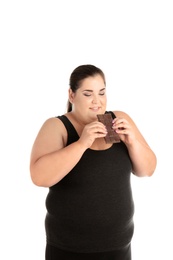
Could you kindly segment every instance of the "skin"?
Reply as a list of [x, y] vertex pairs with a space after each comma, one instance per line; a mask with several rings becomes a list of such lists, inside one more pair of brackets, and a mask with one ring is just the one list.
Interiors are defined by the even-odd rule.
[[[106, 144], [104, 138], [107, 134], [106, 127], [100, 122], [98, 122], [96, 115], [105, 113], [107, 101], [106, 90], [103, 79], [100, 75], [96, 75], [93, 77], [89, 77], [83, 80], [79, 89], [74, 94], [70, 88], [69, 91], [69, 100], [72, 104], [72, 111], [65, 114], [74, 126], [79, 136], [79, 140], [71, 144], [66, 147], [67, 137], [67, 133], [64, 125], [58, 118], [50, 118], [45, 121], [37, 135], [32, 148], [30, 162], [30, 167], [31, 179], [36, 186], [49, 187], [57, 183], [70, 172], [73, 167], [78, 163], [86, 149], [102, 150], [110, 148], [112, 144]], [[112, 123], [112, 127], [118, 134], [127, 147], [132, 163], [133, 170], [132, 171], [134, 175], [141, 177], [150, 176], [154, 173], [156, 166], [156, 157], [137, 127], [129, 115], [121, 111], [113, 111], [116, 116]]]

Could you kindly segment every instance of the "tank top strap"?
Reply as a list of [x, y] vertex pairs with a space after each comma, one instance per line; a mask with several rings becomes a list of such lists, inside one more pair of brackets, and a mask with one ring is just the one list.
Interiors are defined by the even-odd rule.
[[110, 113], [111, 114], [113, 119], [116, 118], [115, 114], [111, 111], [107, 111], [104, 113]]
[[[68, 145], [78, 140], [79, 138], [79, 136], [76, 130], [73, 125], [70, 121], [65, 115], [60, 115], [62, 116], [57, 116], [57, 118], [61, 120], [63, 123], [66, 129], [68, 134], [67, 145]], [[116, 116], [115, 115], [112, 111], [107, 111], [104, 113], [111, 113], [111, 114], [113, 118], [113, 120]]]
[[78, 140], [79, 138], [78, 134], [72, 123], [70, 121], [65, 115], [60, 115], [62, 116], [57, 116], [57, 118], [61, 120], [63, 123], [66, 129], [68, 134], [67, 145], [68, 145]]

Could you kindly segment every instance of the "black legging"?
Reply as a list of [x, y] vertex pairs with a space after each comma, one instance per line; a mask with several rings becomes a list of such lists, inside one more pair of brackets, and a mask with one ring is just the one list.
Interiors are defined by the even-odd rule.
[[46, 260], [131, 260], [131, 245], [129, 245], [123, 249], [109, 252], [95, 253], [77, 253], [65, 251], [57, 248], [53, 246], [47, 244], [46, 247]]

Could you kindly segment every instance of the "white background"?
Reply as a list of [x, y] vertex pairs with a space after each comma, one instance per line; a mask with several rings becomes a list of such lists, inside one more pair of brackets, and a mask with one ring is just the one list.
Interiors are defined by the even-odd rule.
[[106, 73], [108, 94], [108, 109], [125, 111], [134, 119], [146, 139], [157, 155], [158, 162], [155, 174], [150, 178], [139, 178], [132, 176], [132, 185], [135, 204], [135, 232], [132, 243], [133, 260], [162, 260], [173, 259], [172, 242], [173, 225], [172, 200], [173, 196], [172, 185], [172, 173], [173, 118], [172, 114], [173, 60], [173, 15], [172, 1], [164, 0], [126, 1], [82, 0], [44, 1], [35, 0], [25, 1], [15, 1], [1, 0], [0, 5], [0, 119], [1, 123], [0, 132], [0, 169], [1, 173], [0, 202], [0, 234], [1, 240], [0, 259], [37, 260], [44, 260], [45, 235], [44, 226], [46, 188], [37, 187], [30, 181], [29, 164], [30, 151], [35, 137], [43, 122], [49, 117], [64, 114], [66, 107], [69, 75], [77, 65], [89, 63], [99, 67]]

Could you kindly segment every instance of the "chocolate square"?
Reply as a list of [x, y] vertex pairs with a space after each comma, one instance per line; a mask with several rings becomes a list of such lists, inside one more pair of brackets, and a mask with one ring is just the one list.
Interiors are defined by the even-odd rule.
[[118, 134], [112, 129], [112, 121], [113, 119], [111, 114], [109, 113], [105, 113], [107, 114], [99, 114], [97, 115], [98, 121], [102, 122], [105, 125], [108, 132], [106, 136], [104, 138], [107, 144], [108, 143], [118, 143], [120, 142], [120, 138]]

